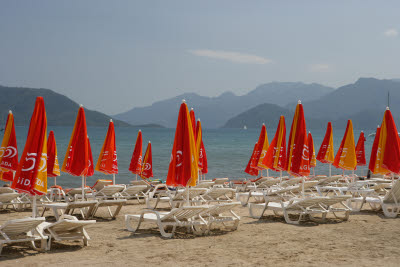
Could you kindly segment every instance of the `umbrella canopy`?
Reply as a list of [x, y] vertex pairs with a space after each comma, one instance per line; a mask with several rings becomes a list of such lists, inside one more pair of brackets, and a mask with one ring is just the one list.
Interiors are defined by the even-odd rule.
[[90, 141], [88, 136], [87, 139], [88, 137], [88, 151], [89, 155], [88, 164], [88, 170], [85, 176], [85, 177], [89, 177], [94, 175], [94, 163], [92, 153]]
[[31, 119], [27, 139], [15, 177], [11, 186], [13, 188], [20, 192], [24, 192], [33, 195], [42, 195], [47, 193], [47, 121], [43, 97], [37, 97], [34, 110]]
[[198, 178], [198, 164], [195, 141], [192, 125], [188, 109], [184, 100], [180, 107], [175, 135], [174, 143], [173, 145], [167, 178], [167, 185], [178, 186], [178, 185], [185, 186], [195, 186]]
[[300, 101], [299, 101], [296, 107], [295, 113], [294, 115], [288, 142], [287, 171], [291, 174], [295, 176], [307, 176], [310, 174], [309, 161], [309, 151], [307, 139], [306, 125], [304, 115], [303, 107]]
[[134, 174], [139, 174], [141, 173], [142, 163], [142, 134], [141, 130], [139, 130], [136, 141], [134, 150], [132, 156], [129, 168], [129, 172], [130, 171]]
[[255, 161], [255, 159], [257, 152], [257, 148], [258, 144], [256, 143], [253, 150], [252, 154], [246, 167], [244, 171], [250, 175], [254, 176], [258, 176], [259, 172], [259, 170], [253, 167], [251, 163]]
[[328, 122], [327, 127], [327, 129], [322, 143], [321, 144], [319, 151], [317, 155], [316, 159], [322, 163], [327, 163], [332, 164], [334, 161], [334, 156], [333, 135], [332, 126], [331, 122]]
[[[375, 174], [380, 174], [395, 173], [400, 174], [400, 148], [398, 134], [397, 129], [392, 116], [391, 111], [387, 108], [384, 115], [380, 129], [378, 143], [376, 151], [376, 157], [374, 167], [371, 171]], [[375, 139], [378, 135], [377, 133]]]
[[196, 125], [197, 127], [196, 123], [194, 110], [195, 109], [191, 108], [190, 113], [190, 117], [192, 125], [192, 129], [194, 134], [195, 142], [197, 142], [197, 132]]
[[258, 141], [257, 150], [257, 154], [255, 160], [254, 167], [259, 170], [269, 169], [268, 168], [268, 167], [262, 163], [266, 155], [269, 145], [269, 143], [266, 128], [265, 124], [263, 123]]
[[315, 168], [316, 166], [316, 158], [314, 145], [313, 138], [311, 132], [308, 133], [307, 141], [308, 139], [309, 156], [310, 154], [309, 161], [310, 168]]
[[355, 149], [356, 151], [357, 166], [364, 166], [366, 165], [365, 148], [365, 143], [366, 139], [362, 130], [361, 132]]
[[[199, 169], [202, 174], [208, 173], [208, 166], [207, 157], [203, 141], [202, 136], [202, 131], [200, 119], [198, 119], [196, 127], [196, 148], [198, 152], [199, 157], [198, 158], [198, 163]], [[200, 142], [200, 146], [199, 148], [197, 147]]]
[[91, 155], [89, 153], [89, 144], [87, 132], [86, 120], [85, 115], [84, 108], [81, 106], [78, 111], [77, 117], [75, 123], [71, 136], [66, 154], [64, 158], [63, 164], [61, 170], [74, 176], [88, 176], [89, 168], [89, 160]]
[[50, 177], [55, 177], [60, 176], [60, 171], [58, 159], [57, 154], [57, 150], [55, 137], [53, 131], [50, 131], [48, 139], [47, 148], [47, 176]]
[[355, 146], [353, 128], [352, 122], [353, 121], [349, 120], [348, 121], [345, 133], [338, 151], [335, 157], [333, 165], [334, 166], [341, 169], [346, 170], [355, 170], [356, 168], [357, 163], [355, 150]]
[[110, 120], [108, 130], [101, 150], [99, 155], [95, 169], [97, 171], [101, 172], [105, 174], [117, 174], [118, 172], [117, 153], [116, 149], [115, 134], [114, 125], [112, 120]]
[[[380, 134], [380, 129], [381, 129], [378, 124], [374, 140], [372, 147], [370, 159], [369, 164], [369, 171], [370, 169], [372, 173], [377, 173], [378, 170], [380, 166], [380, 164], [377, 165], [379, 166], [376, 166], [377, 154], [379, 142]], [[384, 174], [388, 173], [387, 169], [386, 172]], [[376, 167], [376, 171], [375, 169]]]
[[0, 179], [4, 181], [13, 181], [14, 174], [17, 170], [18, 166], [18, 155], [16, 135], [15, 132], [14, 117], [10, 109], [7, 119], [3, 140], [0, 149]]
[[154, 176], [153, 173], [152, 157], [152, 153], [151, 142], [149, 141], [145, 154], [143, 159], [142, 170], [140, 176], [143, 178], [149, 178]]
[[280, 118], [276, 133], [271, 143], [270, 144], [265, 157], [262, 164], [275, 171], [282, 171], [286, 170], [286, 131], [285, 120], [284, 116], [280, 116]]
[[200, 119], [198, 119], [196, 126], [195, 124], [195, 128], [196, 128], [194, 132], [196, 148], [196, 153], [198, 161], [198, 165], [200, 168], [200, 153], [202, 141], [202, 130], [201, 123]]

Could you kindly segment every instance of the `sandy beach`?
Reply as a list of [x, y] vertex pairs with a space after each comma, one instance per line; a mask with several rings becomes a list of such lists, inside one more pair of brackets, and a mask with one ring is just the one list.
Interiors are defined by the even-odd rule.
[[[144, 223], [142, 229], [135, 235], [125, 229], [124, 214], [135, 214], [145, 207], [132, 202], [123, 208], [116, 220], [108, 220], [97, 217], [97, 224], [86, 228], [91, 238], [88, 247], [83, 247], [81, 242], [54, 242], [51, 251], [41, 254], [27, 247], [5, 246], [0, 261], [0, 266], [45, 266], [62, 264], [69, 266], [93, 265], [104, 266], [116, 265], [157, 266], [226, 266], [230, 265], [245, 266], [255, 265], [304, 266], [373, 266], [377, 265], [398, 266], [398, 245], [400, 241], [400, 220], [384, 218], [383, 214], [370, 211], [352, 214], [348, 222], [342, 222], [331, 219], [325, 224], [304, 223], [299, 226], [289, 225], [285, 223], [283, 218], [268, 214], [260, 220], [249, 218], [247, 208], [240, 207], [235, 210], [242, 218], [238, 230], [234, 231], [214, 230], [210, 236], [195, 236], [179, 231], [173, 239], [162, 239], [156, 227]], [[9, 211], [0, 213], [0, 223], [13, 219], [32, 215], [30, 211], [20, 212]], [[46, 212], [47, 220], [55, 220], [50, 212]], [[97, 215], [106, 215], [106, 210], [102, 209]]]

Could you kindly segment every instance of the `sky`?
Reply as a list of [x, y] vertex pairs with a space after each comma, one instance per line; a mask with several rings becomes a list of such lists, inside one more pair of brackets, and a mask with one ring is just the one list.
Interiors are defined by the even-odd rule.
[[206, 96], [217, 96], [228, 90], [239, 95], [245, 94], [259, 85], [274, 81], [316, 83], [336, 87], [355, 82], [360, 77], [373, 77], [383, 79], [400, 78], [400, 1], [339, 0], [335, 1], [302, 1], [176, 0], [117, 1], [85, 0], [12, 1], [0, 0], [0, 85], [47, 88], [63, 94], [86, 107], [112, 115], [188, 92], [194, 92]]

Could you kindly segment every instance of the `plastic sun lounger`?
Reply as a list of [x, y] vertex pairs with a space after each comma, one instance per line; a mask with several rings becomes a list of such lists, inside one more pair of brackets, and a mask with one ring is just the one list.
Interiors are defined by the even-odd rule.
[[214, 187], [215, 182], [209, 181], [205, 181], [201, 182], [192, 188], [207, 188], [207, 189], [212, 187], [213, 185]]
[[213, 187], [203, 195], [201, 195], [202, 200], [207, 203], [212, 202], [219, 202], [217, 203], [224, 202], [233, 202], [233, 198], [235, 198], [235, 194], [236, 192], [234, 189], [230, 188], [225, 188]]
[[11, 193], [15, 193], [16, 191], [9, 187], [0, 187], [0, 194]]
[[[38, 225], [44, 222], [46, 218], [40, 217], [36, 218], [29, 218], [10, 220], [4, 223], [0, 228], [0, 255], [4, 245], [7, 244], [17, 243], [24, 242], [29, 242], [35, 250], [41, 251], [45, 250], [47, 245], [46, 243], [47, 237], [42, 234], [38, 228]], [[37, 241], [41, 241], [41, 247], [37, 248], [34, 242]]]
[[136, 198], [139, 204], [141, 204], [140, 199], [140, 197], [145, 198], [145, 192], [147, 191], [148, 187], [145, 185], [138, 185], [134, 186], [130, 186], [126, 188], [121, 192], [119, 194], [119, 198], [128, 199], [132, 199]]
[[[146, 203], [148, 208], [151, 209], [155, 209], [158, 205], [160, 203], [169, 203], [170, 207], [175, 207], [186, 203], [187, 202], [192, 202], [198, 197], [204, 194], [206, 194], [207, 190], [206, 188], [184, 188], [186, 189], [175, 191], [167, 191], [165, 196], [161, 194], [158, 194], [156, 198], [149, 198], [151, 197], [146, 198]], [[153, 208], [153, 203], [155, 200], [154, 206]], [[189, 201], [187, 198], [189, 195]]]
[[55, 241], [74, 240], [82, 240], [84, 246], [88, 246], [88, 241], [90, 238], [86, 231], [84, 227], [97, 222], [94, 220], [79, 220], [74, 216], [63, 214], [57, 222], [51, 223], [45, 222], [39, 225], [39, 229], [43, 232], [44, 235], [48, 236], [47, 250], [51, 250], [51, 242], [54, 238]]
[[113, 183], [113, 181], [112, 180], [98, 179], [95, 183], [91, 188], [95, 190], [95, 191], [99, 191], [105, 187], [106, 186], [112, 185]]
[[3, 206], [9, 207], [7, 206], [12, 205], [14, 209], [18, 210], [21, 209], [21, 203], [18, 198], [20, 195], [21, 194], [17, 193], [13, 192], [15, 193], [6, 193], [0, 194], [0, 209], [3, 209]]
[[[327, 197], [309, 197], [311, 198], [299, 199], [293, 199], [289, 201], [283, 202], [271, 202], [260, 204], [256, 204], [252, 206], [254, 207], [260, 205], [263, 209], [261, 216], [255, 216], [251, 209], [249, 209], [251, 218], [261, 218], [264, 213], [266, 209], [272, 210], [277, 216], [279, 212], [282, 212], [284, 217], [285, 221], [290, 224], [299, 224], [305, 217], [307, 215], [313, 220], [318, 220], [313, 216], [319, 213], [322, 217], [322, 220], [324, 220], [328, 210], [323, 207], [320, 203]], [[295, 220], [292, 220], [289, 215], [296, 215], [299, 217]]]
[[[384, 197], [377, 195], [366, 195], [362, 197], [354, 198], [348, 200], [347, 203], [354, 211], [360, 211], [365, 203], [369, 204], [374, 210], [382, 209], [385, 216], [391, 218], [395, 218], [400, 212], [400, 179], [394, 183], [394, 184], [390, 190], [386, 194]], [[357, 205], [358, 202], [361, 205]]]
[[59, 221], [60, 216], [58, 212], [59, 211], [63, 214], [69, 214], [71, 215], [74, 211], [75, 209], [79, 209], [83, 218], [88, 218], [91, 213], [92, 213], [95, 206], [98, 202], [96, 201], [74, 201], [76, 202], [60, 203], [49, 203], [39, 204], [44, 208], [43, 210], [42, 217], [47, 209], [52, 209], [54, 215], [57, 221], [58, 219]]
[[[210, 231], [212, 225], [216, 223], [222, 224], [226, 227], [232, 230], [236, 230], [238, 226], [240, 221], [240, 217], [236, 214], [234, 213], [232, 209], [236, 207], [240, 206], [240, 202], [232, 202], [230, 203], [224, 203], [218, 204], [211, 206], [206, 210], [199, 215], [201, 217], [206, 221], [208, 231]], [[227, 226], [226, 223], [229, 222], [233, 222], [233, 226]], [[228, 213], [229, 211], [229, 215], [224, 215], [224, 213]]]
[[125, 186], [121, 185], [109, 185], [102, 188], [102, 189], [92, 194], [88, 194], [85, 196], [89, 199], [90, 198], [112, 199], [114, 199], [118, 197], [118, 193], [123, 191], [125, 188]]
[[[126, 226], [129, 231], [136, 232], [139, 228], [142, 222], [151, 222], [156, 223], [159, 229], [162, 236], [167, 238], [171, 238], [174, 234], [177, 227], [187, 227], [192, 229], [195, 233], [204, 232], [203, 228], [206, 226], [206, 222], [200, 218], [196, 220], [195, 217], [209, 208], [208, 206], [184, 206], [179, 208], [173, 209], [169, 212], [161, 212], [150, 210], [144, 210], [141, 214], [135, 215], [125, 215], [125, 220]], [[171, 227], [172, 225], [172, 231], [169, 233], [166, 232], [166, 228]], [[132, 226], [132, 221], [137, 221], [137, 227]]]
[[215, 183], [214, 186], [219, 187], [225, 187], [225, 183], [229, 182], [229, 178], [214, 178], [212, 181]]
[[[109, 214], [112, 219], [115, 219], [116, 217], [119, 213], [122, 208], [122, 206], [126, 205], [127, 200], [123, 200], [119, 199], [121, 200], [99, 200], [95, 205], [91, 212], [88, 211], [88, 218], [93, 218], [97, 212], [99, 208], [103, 207], [107, 207]], [[111, 212], [110, 206], [115, 206], [116, 208], [114, 212]]]

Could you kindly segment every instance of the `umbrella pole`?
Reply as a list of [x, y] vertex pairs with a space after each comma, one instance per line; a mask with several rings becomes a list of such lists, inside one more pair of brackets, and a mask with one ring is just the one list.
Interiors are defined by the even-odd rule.
[[37, 208], [36, 201], [36, 195], [33, 196], [32, 205], [32, 217], [35, 218], [36, 218], [36, 212]]
[[392, 179], [392, 187], [394, 184], [394, 173], [392, 171], [391, 175]]
[[302, 193], [303, 199], [305, 197], [304, 186], [305, 181], [305, 177], [303, 175], [302, 184]]
[[282, 183], [282, 171], [280, 171], [280, 183]]
[[313, 167], [313, 175], [315, 178], [315, 167]]
[[190, 205], [189, 200], [189, 186], [186, 186], [187, 196], [186, 195], [187, 199], [186, 202], [188, 206]]
[[84, 199], [84, 195], [85, 191], [83, 190], [85, 190], [84, 186], [85, 188], [85, 177], [86, 176], [82, 175], [82, 202]]
[[115, 174], [113, 174], [113, 185], [115, 185]]
[[54, 184], [56, 187], [56, 177], [54, 177]]
[[269, 177], [269, 170], [267, 168], [267, 177]]
[[136, 176], [136, 182], [138, 179], [137, 178], [137, 174], [135, 174]]
[[329, 164], [329, 177], [333, 176], [331, 174], [331, 164]]

